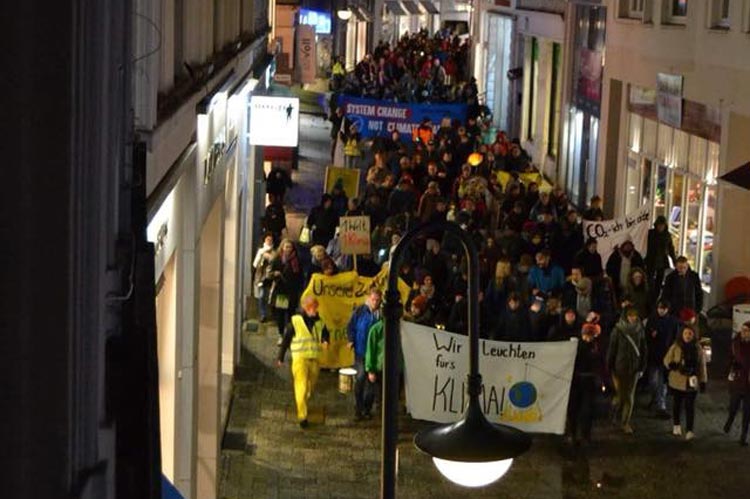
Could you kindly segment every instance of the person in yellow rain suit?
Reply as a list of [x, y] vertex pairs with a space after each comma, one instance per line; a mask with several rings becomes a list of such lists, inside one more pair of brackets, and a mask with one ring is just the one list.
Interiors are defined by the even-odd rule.
[[295, 314], [285, 329], [276, 364], [279, 368], [283, 363], [287, 348], [291, 350], [295, 400], [297, 408], [297, 414], [300, 427], [304, 429], [308, 427], [308, 402], [317, 381], [319, 370], [319, 358], [322, 352], [328, 345], [330, 335], [323, 322], [318, 315], [318, 300], [311, 296], [307, 296], [301, 300], [300, 306], [302, 310], [302, 314]]

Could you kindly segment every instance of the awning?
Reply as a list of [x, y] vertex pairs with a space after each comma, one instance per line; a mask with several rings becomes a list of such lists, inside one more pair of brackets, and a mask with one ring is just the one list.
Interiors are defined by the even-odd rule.
[[421, 15], [423, 13], [422, 12], [415, 0], [403, 0], [403, 5], [407, 11], [411, 14], [417, 15]]
[[393, 15], [398, 16], [406, 15], [408, 14], [401, 5], [399, 1], [385, 1], [386, 7]]
[[420, 3], [425, 10], [430, 14], [439, 14], [439, 11], [437, 7], [432, 1], [428, 0], [419, 0]]
[[746, 189], [750, 189], [750, 162], [749, 162], [719, 177], [720, 179]]

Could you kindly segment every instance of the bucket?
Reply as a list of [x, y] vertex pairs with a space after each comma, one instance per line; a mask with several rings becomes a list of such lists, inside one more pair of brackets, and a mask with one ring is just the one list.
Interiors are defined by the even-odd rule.
[[339, 392], [345, 394], [350, 392], [353, 390], [354, 378], [356, 374], [356, 370], [350, 367], [348, 368], [343, 368], [339, 369]]
[[735, 305], [734, 304], [732, 317], [733, 321], [733, 332], [737, 333], [740, 331], [742, 324], [750, 320], [750, 304], [739, 304]]

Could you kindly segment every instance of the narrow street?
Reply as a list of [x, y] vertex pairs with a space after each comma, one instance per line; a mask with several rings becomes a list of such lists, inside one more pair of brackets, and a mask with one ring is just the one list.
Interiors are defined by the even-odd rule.
[[[653, 418], [645, 408], [646, 396], [641, 397], [634, 418], [635, 436], [625, 436], [601, 415], [595, 422], [591, 447], [576, 451], [566, 446], [560, 436], [535, 435], [531, 451], [517, 460], [504, 480], [479, 490], [464, 489], [451, 484], [439, 474], [428, 457], [417, 451], [412, 442], [415, 432], [426, 424], [401, 415], [398, 494], [406, 498], [502, 497], [515, 498], [657, 497], [742, 498], [747, 493], [739, 481], [713, 479], [742, 468], [748, 453], [737, 445], [735, 434], [730, 439], [721, 432], [727, 401], [725, 381], [710, 382], [707, 394], [698, 397], [695, 441], [674, 440], [670, 434], [671, 422]], [[354, 422], [353, 395], [338, 393], [338, 373], [322, 371], [311, 403], [310, 428], [303, 430], [298, 426], [294, 406], [289, 361], [281, 368], [275, 368], [277, 330], [272, 323], [260, 324], [251, 320], [251, 329], [242, 333], [242, 360], [235, 377], [234, 396], [222, 453], [220, 472], [220, 497], [226, 499], [261, 498], [373, 498], [379, 496], [380, 420]], [[319, 200], [329, 152], [329, 124], [322, 118], [303, 114], [300, 125], [300, 169], [293, 174], [294, 185], [287, 197], [288, 227], [295, 240], [306, 214]]]

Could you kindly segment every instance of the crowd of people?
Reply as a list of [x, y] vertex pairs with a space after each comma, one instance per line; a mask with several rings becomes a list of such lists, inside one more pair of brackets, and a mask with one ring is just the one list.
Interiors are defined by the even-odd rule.
[[[382, 268], [404, 232], [421, 223], [452, 221], [471, 234], [480, 253], [480, 332], [485, 339], [521, 342], [579, 340], [569, 404], [568, 437], [575, 441], [589, 441], [597, 401], [603, 390], [611, 395], [612, 419], [625, 434], [634, 433], [632, 419], [636, 389], [640, 384], [651, 393], [653, 416], [672, 420], [672, 434], [691, 440], [694, 436], [695, 399], [707, 384], [706, 357], [700, 340], [707, 333], [697, 320], [704, 304], [700, 281], [685, 257], [676, 255], [664, 217], [656, 218], [643, 255], [627, 239], [603, 262], [596, 238], [583, 238], [582, 220], [603, 220], [603, 200], [596, 195], [581, 213], [572, 206], [563, 188], [548, 185], [533, 167], [519, 143], [499, 131], [490, 143], [482, 140], [483, 131], [474, 118], [459, 124], [447, 118], [435, 130], [429, 124], [404, 141], [396, 131], [389, 139], [377, 139], [371, 144], [372, 163], [367, 169], [362, 197], [348, 197], [340, 186], [325, 194], [306, 219], [305, 230], [310, 232], [309, 245], [298, 245], [282, 237], [278, 193], [273, 200], [265, 220], [269, 234], [255, 259], [260, 315], [265, 321], [269, 304], [273, 308], [280, 336], [280, 362], [291, 345], [294, 358], [296, 337], [324, 339], [323, 330], [313, 333], [314, 327], [290, 327], [304, 286], [314, 271], [330, 275], [354, 268], [351, 256], [341, 254], [337, 227], [340, 216], [369, 215], [372, 253], [358, 257], [357, 272], [372, 277]], [[406, 320], [460, 334], [467, 334], [467, 267], [458, 241], [436, 231], [418, 239], [397, 271], [411, 290], [403, 311]], [[349, 326], [349, 340], [355, 355], [355, 418], [370, 418], [382, 364], [381, 294], [374, 288], [361, 308], [353, 311]], [[732, 404], [725, 431], [730, 432], [735, 413], [743, 406], [740, 442], [746, 446], [750, 411], [750, 324], [745, 324], [732, 346]], [[672, 402], [672, 414], [668, 413], [668, 393]], [[307, 303], [304, 314], [317, 306]]]
[[476, 85], [468, 74], [468, 68], [471, 43], [469, 38], [441, 31], [431, 37], [425, 29], [416, 33], [403, 35], [395, 45], [381, 41], [373, 51], [356, 64], [353, 71], [347, 74], [340, 60], [335, 62], [332, 69], [331, 90], [353, 96], [402, 102], [471, 102], [476, 100]]

